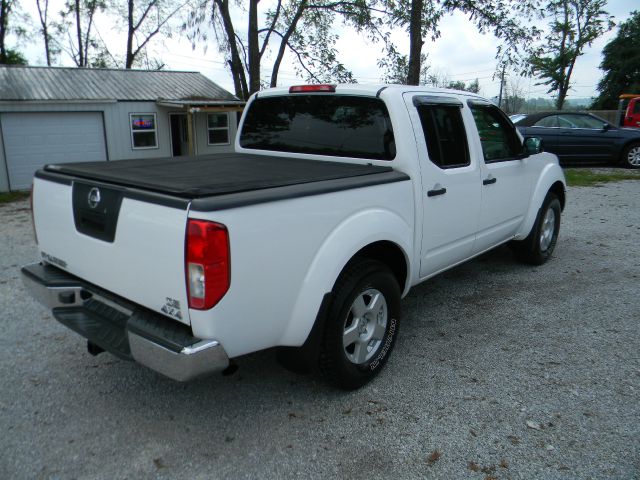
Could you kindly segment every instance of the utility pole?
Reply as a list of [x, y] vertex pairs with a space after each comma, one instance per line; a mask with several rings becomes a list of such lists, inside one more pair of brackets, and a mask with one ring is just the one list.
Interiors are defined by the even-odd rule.
[[500, 84], [500, 88], [498, 102], [498, 107], [502, 109], [502, 102], [503, 90], [505, 79], [505, 75], [506, 65], [504, 65], [501, 74]]

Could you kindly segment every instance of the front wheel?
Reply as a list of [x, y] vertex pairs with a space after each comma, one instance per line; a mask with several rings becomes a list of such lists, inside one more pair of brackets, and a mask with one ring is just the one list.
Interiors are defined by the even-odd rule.
[[640, 168], [640, 144], [637, 143], [630, 145], [624, 149], [621, 158], [621, 162], [625, 167], [629, 168], [636, 169]]
[[385, 364], [394, 345], [398, 332], [400, 316], [400, 289], [395, 277], [385, 265], [377, 261], [368, 259], [357, 259], [347, 266], [337, 281], [333, 291], [334, 299], [329, 310], [320, 356], [320, 370], [325, 378], [339, 387], [348, 390], [357, 388], [365, 384], [375, 377]]
[[551, 257], [556, 245], [560, 227], [561, 211], [561, 205], [557, 196], [553, 193], [549, 191], [539, 211], [534, 225], [530, 233], [524, 240], [513, 242], [513, 248], [518, 258], [523, 262], [535, 265], [540, 265], [544, 263]]

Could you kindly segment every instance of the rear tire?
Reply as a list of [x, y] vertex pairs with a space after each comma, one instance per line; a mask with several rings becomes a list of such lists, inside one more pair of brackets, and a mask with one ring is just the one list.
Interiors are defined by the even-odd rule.
[[320, 352], [319, 365], [322, 375], [330, 382], [342, 389], [349, 390], [359, 388], [375, 377], [386, 363], [393, 347], [398, 333], [400, 317], [400, 298], [401, 292], [396, 279], [389, 269], [383, 263], [368, 259], [356, 259], [347, 266], [335, 284], [333, 291], [333, 300], [328, 313]]
[[512, 245], [518, 259], [526, 263], [534, 265], [540, 265], [544, 263], [551, 257], [556, 245], [560, 227], [561, 213], [561, 205], [557, 196], [553, 193], [549, 191], [539, 211], [534, 225], [530, 233], [524, 240], [512, 242]]
[[636, 169], [640, 168], [640, 143], [634, 143], [624, 148], [621, 158], [621, 164], [627, 168]]

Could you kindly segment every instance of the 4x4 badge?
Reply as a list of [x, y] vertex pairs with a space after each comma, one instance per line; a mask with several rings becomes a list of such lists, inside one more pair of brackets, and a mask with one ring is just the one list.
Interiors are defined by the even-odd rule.
[[94, 187], [89, 191], [88, 198], [88, 204], [90, 208], [95, 209], [99, 204], [101, 200], [100, 190], [99, 189]]

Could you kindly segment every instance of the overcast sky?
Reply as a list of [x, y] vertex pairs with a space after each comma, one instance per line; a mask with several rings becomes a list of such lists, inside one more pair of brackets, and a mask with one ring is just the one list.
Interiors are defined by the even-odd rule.
[[[496, 64], [495, 55], [498, 42], [492, 34], [481, 35], [464, 14], [455, 14], [443, 19], [440, 25], [441, 37], [434, 42], [427, 38], [422, 51], [428, 55], [428, 63], [437, 71], [448, 76], [451, 80], [468, 82], [478, 78], [483, 96], [490, 97], [497, 95], [500, 81], [493, 78]], [[210, 40], [206, 53], [202, 47], [192, 51], [190, 42], [175, 33], [173, 38], [153, 45], [153, 54], [162, 60], [169, 69], [199, 71], [233, 93], [233, 83], [224, 65], [223, 58], [214, 44]], [[352, 72], [359, 83], [379, 83], [383, 72], [377, 67], [377, 59], [382, 56], [382, 46], [369, 43], [366, 38], [350, 29], [337, 26], [340, 37], [337, 47], [339, 58]], [[600, 38], [578, 59], [573, 76], [573, 87], [568, 98], [594, 97], [596, 84], [602, 75], [598, 67], [601, 60], [602, 47], [617, 33], [617, 27]], [[634, 9], [640, 9], [640, 0], [609, 0], [607, 10], [614, 17], [616, 24], [626, 20]], [[34, 42], [22, 45], [20, 49], [26, 52], [30, 65], [45, 65], [43, 43], [36, 37]], [[279, 76], [279, 82], [283, 87], [303, 81], [296, 76], [292, 57], [287, 57], [282, 65]], [[112, 24], [98, 22], [99, 32], [109, 45], [124, 45], [124, 36], [118, 33]], [[547, 96], [545, 86], [535, 85], [536, 80], [523, 79], [519, 81], [525, 97]], [[408, 35], [402, 31], [395, 31], [392, 38], [404, 53], [408, 52]], [[36, 20], [35, 1], [25, 2], [22, 7]], [[61, 0], [50, 0], [53, 12], [60, 8]], [[265, 0], [260, 2], [260, 11], [265, 12], [271, 1]], [[267, 79], [271, 69], [268, 63], [267, 69], [263, 67], [263, 76]], [[72, 65], [70, 59], [61, 58], [60, 65]]]

